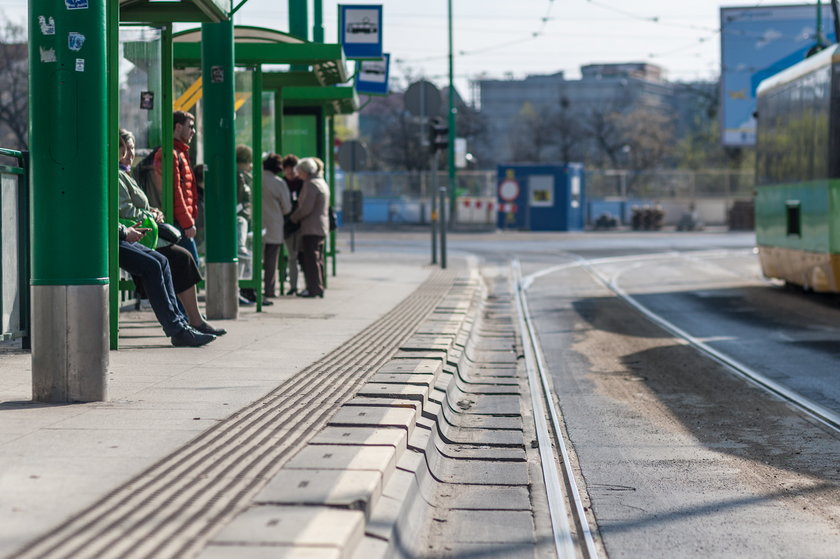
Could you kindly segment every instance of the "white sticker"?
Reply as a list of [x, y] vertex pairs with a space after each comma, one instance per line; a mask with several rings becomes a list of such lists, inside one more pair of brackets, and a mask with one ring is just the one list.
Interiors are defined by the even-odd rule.
[[42, 16], [38, 16], [38, 20], [40, 28], [42, 35], [48, 36], [55, 35], [55, 22], [53, 17], [46, 18], [43, 14]]
[[56, 62], [56, 54], [55, 49], [51, 48], [45, 49], [44, 47], [40, 47], [40, 59], [42, 63], [49, 63]]
[[85, 70], [85, 59], [79, 58], [77, 58], [75, 62], [75, 70], [78, 72], [84, 72]]
[[65, 0], [65, 5], [68, 10], [88, 9], [89, 0]]
[[86, 39], [84, 35], [80, 33], [74, 32], [70, 32], [68, 35], [68, 48], [72, 51], [76, 52], [80, 51]]

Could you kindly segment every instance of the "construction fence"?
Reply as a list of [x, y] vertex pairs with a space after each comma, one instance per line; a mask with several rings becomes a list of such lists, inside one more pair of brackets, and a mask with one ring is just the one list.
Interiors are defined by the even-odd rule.
[[[640, 172], [624, 170], [587, 170], [584, 191], [587, 226], [591, 226], [604, 214], [614, 217], [619, 225], [631, 225], [633, 211], [640, 207], [657, 206], [664, 212], [664, 225], [675, 225], [686, 212], [695, 212], [701, 221], [708, 225], [727, 225], [733, 208], [752, 201], [754, 185], [754, 172], [720, 170], [684, 171], [661, 170]], [[336, 188], [337, 196], [336, 205], [340, 215], [343, 190], [361, 191], [362, 201], [361, 222], [369, 224], [418, 225], [429, 224], [432, 213], [432, 192], [435, 179], [430, 172], [362, 172], [347, 174], [338, 172]], [[497, 224], [497, 175], [495, 171], [459, 171], [456, 176], [454, 223], [492, 228]], [[448, 185], [448, 174], [439, 171], [436, 178], [438, 186]]]

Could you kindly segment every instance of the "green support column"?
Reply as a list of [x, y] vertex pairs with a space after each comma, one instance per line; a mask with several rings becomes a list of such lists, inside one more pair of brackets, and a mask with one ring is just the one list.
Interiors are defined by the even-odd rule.
[[[335, 147], [335, 117], [331, 116], [328, 120], [329, 124], [327, 165], [328, 167], [328, 176], [332, 206], [335, 208], [337, 205], [337, 200], [335, 200], [335, 183], [336, 177], [334, 145]], [[332, 275], [336, 276], [337, 270], [336, 265], [337, 259], [336, 236], [336, 230], [330, 233], [330, 254], [332, 262]]]
[[206, 265], [206, 307], [208, 319], [232, 319], [238, 317], [238, 279], [236, 225], [236, 196], [237, 174], [235, 162], [235, 150], [234, 103], [235, 99], [234, 66], [234, 35], [233, 22], [229, 20], [221, 23], [202, 24], [202, 58], [204, 155], [208, 166], [205, 172]]
[[90, 0], [84, 9], [67, 9], [72, 4], [50, 0], [29, 0], [30, 141], [31, 157], [32, 331], [32, 360], [33, 400], [49, 402], [95, 401], [108, 399], [106, 378], [109, 346], [108, 293], [108, 238], [118, 233], [109, 229], [108, 202], [108, 170], [117, 163], [109, 160], [109, 142], [116, 134], [108, 134], [107, 85], [107, 0]]
[[317, 43], [324, 43], [323, 11], [323, 4], [322, 0], [313, 0], [313, 41]]
[[[119, 10], [109, 8], [107, 13], [108, 75], [108, 119], [107, 132], [112, 141], [109, 144], [107, 162], [117, 162], [119, 158], [119, 141], [118, 137], [119, 121]], [[119, 240], [117, 235], [110, 235], [108, 240], [109, 268], [109, 315], [110, 349], [117, 350], [119, 346], [119, 256]], [[118, 229], [119, 183], [118, 185], [119, 167], [114, 165], [108, 165], [108, 231], [114, 231]]]
[[[173, 96], [174, 92], [173, 79], [174, 62], [173, 57], [173, 29], [172, 24], [167, 24], [162, 28], [161, 37], [161, 87], [162, 91], [161, 100], [161, 146], [173, 146], [174, 139], [173, 108]], [[174, 180], [174, 157], [172, 148], [161, 151], [161, 197], [162, 209], [168, 223], [174, 223], [174, 200], [173, 196]]]
[[450, 222], [454, 221], [456, 217], [456, 210], [455, 203], [457, 187], [455, 156], [456, 120], [456, 110], [454, 102], [455, 95], [454, 84], [453, 35], [452, 0], [448, 0], [448, 56], [449, 70], [448, 74], [449, 84], [448, 107], [448, 139], [447, 162], [449, 183], [448, 187], [449, 197], [449, 208]]
[[252, 214], [253, 234], [252, 275], [256, 281], [254, 288], [257, 294], [257, 311], [261, 313], [264, 292], [262, 282], [263, 246], [262, 232], [263, 228], [262, 219], [262, 205], [263, 201], [262, 194], [262, 154], [263, 150], [262, 141], [263, 130], [262, 125], [262, 104], [263, 78], [261, 66], [257, 66], [254, 71], [253, 87], [252, 120], [252, 145], [253, 157], [252, 184]]
[[288, 0], [289, 22], [289, 32], [293, 35], [308, 41], [308, 9], [307, 0]]

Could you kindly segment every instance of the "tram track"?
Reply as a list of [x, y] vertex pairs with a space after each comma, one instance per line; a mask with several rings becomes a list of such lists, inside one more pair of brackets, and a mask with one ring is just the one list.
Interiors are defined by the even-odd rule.
[[306, 368], [270, 393], [209, 430], [64, 523], [12, 555], [17, 558], [190, 557], [201, 549], [220, 526], [235, 516], [272, 477], [326, 422], [343, 402], [350, 398], [413, 332], [419, 324], [457, 286], [453, 272], [438, 271], [411, 295], [384, 316], [322, 359]]
[[[671, 252], [638, 256], [593, 259], [589, 260], [580, 257], [574, 261], [550, 267], [531, 274], [523, 280], [526, 289], [537, 279], [564, 269], [579, 267], [584, 269], [597, 281], [649, 320], [663, 329], [671, 335], [721, 364], [731, 373], [738, 377], [784, 401], [809, 417], [835, 432], [840, 432], [840, 414], [818, 404], [777, 382], [739, 360], [716, 349], [677, 326], [641, 303], [621, 287], [620, 280], [622, 274], [641, 265], [639, 261], [664, 260], [678, 258], [696, 261], [701, 257], [725, 255], [726, 251], [711, 251], [684, 253], [671, 250]], [[620, 263], [633, 262], [632, 268], [625, 268], [610, 277], [598, 269], [598, 265]]]
[[[597, 559], [598, 551], [590, 529], [582, 498], [576, 482], [570, 456], [560, 423], [560, 415], [554, 403], [540, 344], [529, 310], [526, 291], [534, 279], [523, 281], [520, 264], [516, 259], [511, 266], [514, 284], [515, 300], [532, 403], [541, 466], [546, 488], [556, 554], [560, 559], [574, 558], [580, 555], [588, 559]], [[554, 447], [560, 451], [560, 459], [555, 455]], [[558, 467], [558, 461], [562, 471]]]

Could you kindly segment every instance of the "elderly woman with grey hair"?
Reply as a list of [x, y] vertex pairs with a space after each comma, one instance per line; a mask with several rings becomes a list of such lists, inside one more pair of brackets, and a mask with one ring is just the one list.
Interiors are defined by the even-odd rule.
[[289, 218], [294, 222], [300, 224], [302, 268], [307, 286], [305, 291], [297, 294], [302, 297], [324, 297], [323, 258], [324, 242], [329, 229], [329, 213], [330, 195], [329, 188], [323, 177], [323, 164], [318, 158], [303, 158], [295, 167], [295, 172], [303, 181], [297, 208]]

